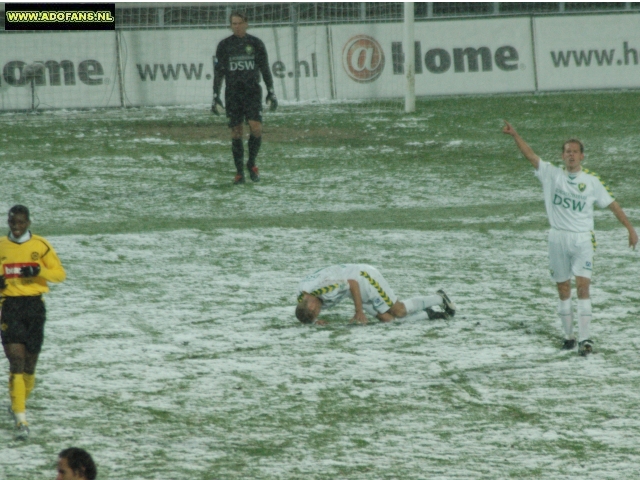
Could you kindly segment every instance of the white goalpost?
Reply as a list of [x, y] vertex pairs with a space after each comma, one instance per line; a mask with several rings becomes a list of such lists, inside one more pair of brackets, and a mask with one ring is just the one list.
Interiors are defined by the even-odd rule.
[[404, 5], [404, 40], [405, 56], [404, 61], [406, 82], [405, 103], [405, 112], [410, 113], [415, 112], [415, 44], [414, 21], [414, 2], [406, 2]]

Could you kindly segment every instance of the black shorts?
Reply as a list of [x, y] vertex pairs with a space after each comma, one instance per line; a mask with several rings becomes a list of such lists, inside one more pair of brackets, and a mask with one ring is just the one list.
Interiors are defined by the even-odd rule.
[[18, 297], [4, 297], [0, 314], [0, 335], [2, 340], [2, 344], [24, 344], [28, 352], [34, 354], [40, 353], [44, 339], [44, 327], [46, 319], [46, 308], [41, 296], [22, 296]]
[[229, 119], [229, 129], [246, 122], [250, 121], [257, 121], [262, 123], [262, 90], [260, 85], [251, 86], [239, 85], [225, 89], [225, 103], [226, 115]]

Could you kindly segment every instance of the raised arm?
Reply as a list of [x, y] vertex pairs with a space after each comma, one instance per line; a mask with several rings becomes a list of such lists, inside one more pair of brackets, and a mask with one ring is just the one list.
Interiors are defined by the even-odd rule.
[[526, 157], [535, 169], [538, 169], [539, 165], [540, 159], [526, 142], [522, 138], [517, 132], [506, 120], [502, 131], [505, 134], [512, 136], [517, 146], [525, 157]]
[[616, 217], [627, 229], [629, 233], [629, 246], [635, 250], [635, 248], [638, 242], [638, 236], [635, 230], [628, 219], [626, 215], [620, 206], [615, 200], [609, 205], [609, 209], [613, 212]]
[[348, 280], [349, 285], [351, 293], [354, 303], [355, 310], [355, 314], [351, 320], [351, 322], [354, 322], [362, 324], [367, 324], [368, 322], [366, 315], [364, 313], [361, 294], [358, 282], [354, 280]]

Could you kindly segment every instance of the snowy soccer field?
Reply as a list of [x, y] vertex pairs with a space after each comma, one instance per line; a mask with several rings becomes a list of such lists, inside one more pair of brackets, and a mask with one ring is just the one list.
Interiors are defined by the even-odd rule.
[[[561, 142], [574, 135], [586, 141], [586, 166], [602, 175], [636, 228], [640, 228], [640, 137], [632, 120], [640, 104], [640, 93], [625, 92], [444, 98], [419, 101], [417, 114], [404, 115], [396, 104], [289, 106], [265, 117], [260, 183], [232, 186], [233, 169], [225, 120], [209, 116], [206, 107], [0, 115], [0, 162], [3, 174], [1, 209], [23, 202], [32, 209], [32, 230], [52, 241], [69, 275], [47, 295], [48, 320], [35, 391], [27, 403], [32, 435], [28, 442], [15, 442], [9, 417], [0, 423], [0, 480], [54, 479], [57, 453], [68, 446], [84, 447], [95, 457], [100, 480], [315, 479], [566, 479], [580, 477], [624, 480], [640, 476], [640, 426], [639, 253], [628, 249], [626, 231], [607, 209], [596, 213], [597, 256], [592, 294], [594, 313], [592, 332], [596, 353], [586, 358], [561, 350], [561, 331], [556, 315], [556, 290], [548, 275], [546, 248], [547, 223], [540, 184], [510, 138], [500, 133], [503, 118], [509, 120], [544, 160], [559, 160]], [[349, 262], [371, 263], [380, 269], [401, 299], [445, 288], [459, 308], [455, 319], [349, 326], [353, 308], [346, 302], [328, 314], [328, 327], [304, 327], [293, 317], [297, 284], [306, 272], [326, 265]]]

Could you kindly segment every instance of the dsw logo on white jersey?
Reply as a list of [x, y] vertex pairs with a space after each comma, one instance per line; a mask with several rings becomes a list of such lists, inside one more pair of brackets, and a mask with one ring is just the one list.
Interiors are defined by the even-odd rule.
[[585, 206], [586, 206], [586, 202], [581, 202], [574, 199], [564, 198], [556, 194], [554, 195], [553, 204], [560, 206], [567, 209], [571, 209], [574, 211], [582, 211]]

